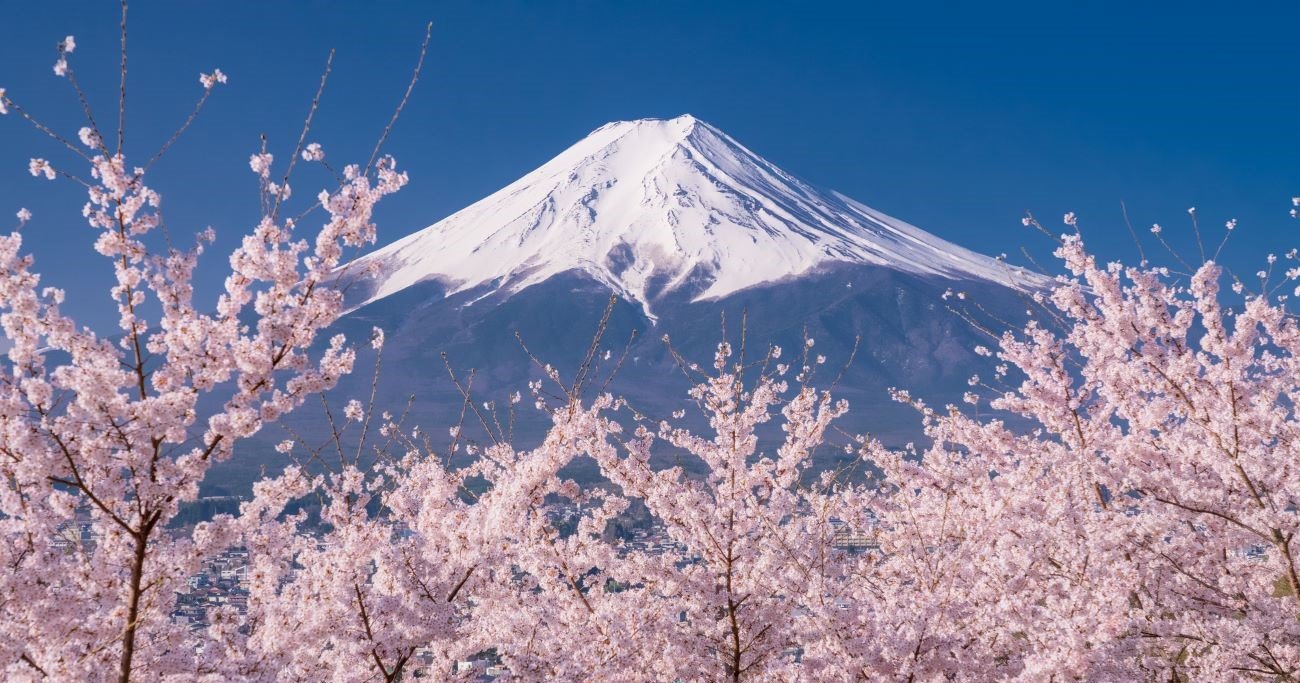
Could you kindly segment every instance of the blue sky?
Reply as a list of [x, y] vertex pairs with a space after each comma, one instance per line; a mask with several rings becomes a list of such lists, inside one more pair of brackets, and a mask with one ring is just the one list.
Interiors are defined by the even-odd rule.
[[[138, 159], [152, 153], [188, 111], [198, 93], [197, 74], [219, 65], [230, 77], [193, 129], [153, 174], [173, 236], [214, 226], [222, 253], [256, 220], [257, 199], [247, 160], [264, 132], [282, 157], [292, 145], [330, 47], [338, 48], [334, 71], [313, 135], [335, 160], [365, 157], [403, 88], [427, 20], [436, 24], [425, 76], [387, 148], [411, 174], [412, 184], [380, 210], [381, 242], [424, 227], [515, 179], [606, 121], [693, 113], [789, 171], [977, 250], [1014, 253], [1024, 244], [1042, 253], [1045, 240], [1019, 226], [1026, 208], [1055, 228], [1064, 211], [1076, 211], [1089, 243], [1105, 256], [1132, 259], [1135, 251], [1118, 211], [1124, 200], [1140, 234], [1159, 221], [1168, 235], [1188, 235], [1187, 207], [1196, 205], [1205, 231], [1217, 236], [1227, 218], [1241, 221], [1226, 264], [1253, 273], [1267, 253], [1299, 245], [1300, 225], [1287, 216], [1292, 195], [1300, 194], [1300, 141], [1295, 126], [1300, 103], [1300, 7], [1293, 3], [1053, 3], [661, 2], [232, 2], [138, 2], [132, 5], [128, 153]], [[74, 64], [103, 120], [115, 112], [117, 17], [115, 3], [51, 2], [0, 5], [0, 87], [59, 130], [75, 135], [80, 110], [66, 83], [51, 74], [55, 43], [69, 32], [78, 38]], [[97, 324], [111, 320], [98, 287], [108, 282], [109, 266], [91, 252], [77, 187], [36, 181], [25, 172], [29, 156], [63, 159], [57, 149], [13, 116], [0, 119], [0, 217], [27, 206], [37, 217], [24, 232], [47, 282], [69, 289], [69, 310]], [[224, 260], [217, 252], [200, 273], [200, 293], [215, 294]], [[326, 179], [303, 174], [295, 182], [299, 195], [314, 191]]]

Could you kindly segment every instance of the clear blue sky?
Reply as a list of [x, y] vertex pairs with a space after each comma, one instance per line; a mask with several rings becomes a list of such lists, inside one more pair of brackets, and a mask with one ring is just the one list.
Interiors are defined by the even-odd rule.
[[[381, 210], [381, 242], [425, 226], [515, 179], [606, 121], [694, 113], [799, 177], [843, 193], [972, 248], [995, 254], [1044, 241], [1018, 224], [1026, 208], [1054, 227], [1067, 209], [1079, 213], [1085, 234], [1104, 255], [1131, 258], [1134, 250], [1118, 211], [1124, 199], [1140, 233], [1159, 221], [1169, 234], [1187, 231], [1186, 207], [1197, 205], [1204, 226], [1216, 235], [1227, 217], [1241, 219], [1228, 265], [1253, 272], [1267, 253], [1300, 244], [1300, 224], [1287, 217], [1290, 197], [1300, 193], [1300, 41], [1297, 3], [1171, 3], [659, 2], [135, 2], [131, 11], [131, 67], [128, 150], [136, 160], [151, 153], [193, 104], [199, 72], [219, 66], [231, 76], [194, 128], [154, 173], [173, 235], [213, 225], [223, 254], [256, 218], [255, 184], [245, 162], [265, 131], [281, 157], [293, 143], [329, 48], [337, 48], [335, 69], [314, 133], [334, 161], [365, 156], [403, 88], [427, 20], [436, 25], [425, 77], [389, 145], [413, 181]], [[9, 2], [0, 7], [0, 87], [61, 130], [75, 135], [79, 109], [66, 83], [51, 74], [55, 42], [70, 32], [79, 41], [74, 64], [103, 120], [115, 111], [117, 10], [114, 2]], [[108, 281], [108, 266], [90, 252], [78, 188], [35, 181], [25, 170], [28, 156], [64, 157], [13, 116], [0, 119], [0, 229], [21, 205], [37, 213], [26, 233], [47, 281], [70, 290], [70, 310], [96, 322], [110, 320], [97, 286]], [[215, 292], [224, 258], [218, 252], [202, 272], [201, 292]], [[301, 175], [295, 189], [313, 194], [324, 178]]]

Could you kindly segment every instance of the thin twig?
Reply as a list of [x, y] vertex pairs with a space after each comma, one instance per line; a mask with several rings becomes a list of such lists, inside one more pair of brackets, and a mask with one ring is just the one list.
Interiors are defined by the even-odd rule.
[[1144, 251], [1138, 236], [1130, 221], [1125, 202], [1120, 201], [1122, 215], [1126, 226], [1132, 238], [1137, 249], [1141, 264], [1145, 265], [1147, 262]]
[[5, 96], [3, 100], [6, 107], [30, 123], [39, 131], [61, 144], [88, 163], [93, 163], [90, 157], [83, 150], [61, 135], [57, 133], [42, 123], [11, 99]]
[[203, 93], [193, 109], [180, 127], [176, 129], [170, 137], [148, 161], [143, 168], [148, 171], [168, 150], [184, 133], [188, 128], [196, 119], [213, 90], [210, 88], [205, 88]]
[[1194, 208], [1188, 211], [1191, 217], [1193, 231], [1197, 244], [1202, 264], [1206, 262], [1206, 253], [1205, 249], [1199, 228], [1199, 225]]
[[119, 117], [117, 133], [117, 154], [122, 154], [124, 143], [126, 96], [127, 62], [128, 57], [127, 48], [127, 22], [128, 4], [126, 0], [121, 0], [120, 45], [120, 74], [119, 97]]
[[284, 188], [288, 185], [292, 172], [301, 153], [311, 128], [314, 116], [318, 109], [320, 101], [332, 68], [332, 61], [336, 51], [331, 48], [328, 54], [326, 64], [322, 74], [318, 88], [312, 101], [310, 108], [294, 150], [288, 161], [288, 166], [282, 180], [281, 191], [277, 193], [276, 200], [271, 215], [273, 221], [278, 217], [278, 213], [284, 197]]
[[[108, 149], [95, 119], [87, 97], [76, 78], [74, 70], [70, 64], [66, 66], [65, 76], [76, 93], [90, 128], [93, 132], [100, 151], [107, 158], [112, 156]], [[66, 54], [60, 46], [60, 53], [66, 61]]]
[[630, 334], [627, 342], [622, 353], [619, 357], [614, 366], [610, 371], [602, 384], [600, 391], [601, 393], [605, 392], [622, 367], [638, 334], [637, 330], [633, 329]]
[[383, 146], [390, 134], [392, 129], [406, 105], [420, 74], [431, 38], [433, 23], [429, 22], [426, 27], [426, 34], [424, 38], [414, 71], [403, 96], [378, 141], [365, 168], [363, 175], [367, 175], [373, 167]]
[[359, 464], [374, 412], [377, 395], [378, 383], [382, 367], [383, 347], [381, 343], [376, 350], [376, 357], [368, 401], [357, 446], [355, 460]]
[[617, 294], [611, 294], [592, 340], [584, 358], [576, 374], [573, 385], [569, 393], [571, 398], [575, 400], [579, 397], [582, 388], [591, 369], [592, 363], [599, 351], [599, 346], [607, 327], [618, 299]]

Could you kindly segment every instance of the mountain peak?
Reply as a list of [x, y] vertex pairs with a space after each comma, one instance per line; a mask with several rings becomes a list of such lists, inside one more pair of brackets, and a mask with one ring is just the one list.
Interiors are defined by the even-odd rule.
[[674, 118], [615, 122], [602, 126], [542, 166], [486, 198], [429, 227], [360, 259], [372, 275], [366, 304], [427, 279], [442, 281], [449, 295], [467, 291], [510, 294], [568, 272], [582, 273], [641, 306], [650, 319], [655, 298], [682, 289], [695, 300], [719, 298], [752, 286], [797, 277], [834, 262], [862, 263], [959, 280], [988, 280], [1016, 287], [1033, 277], [992, 259], [966, 250], [841, 195], [810, 187], [747, 149], [721, 131], [687, 113]]
[[697, 125], [709, 126], [689, 113], [685, 113], [672, 118], [645, 118], [610, 122], [594, 130], [588, 137], [604, 131], [616, 129], [625, 131], [634, 128], [640, 128], [658, 130], [667, 138], [677, 137], [683, 138], [691, 133]]

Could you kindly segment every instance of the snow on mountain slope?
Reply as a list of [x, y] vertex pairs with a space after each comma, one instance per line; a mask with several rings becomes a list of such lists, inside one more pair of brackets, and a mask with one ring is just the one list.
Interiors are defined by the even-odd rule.
[[1017, 288], [1040, 282], [1036, 276], [957, 246], [839, 194], [815, 189], [761, 158], [713, 126], [686, 114], [669, 120], [649, 119], [606, 124], [534, 171], [488, 197], [431, 226], [361, 258], [348, 271], [370, 273], [367, 304], [430, 278], [444, 283], [448, 296], [463, 291], [512, 294], [564, 272], [580, 271], [640, 306], [653, 321], [652, 302], [663, 293], [682, 289], [695, 300], [716, 299], [753, 286], [799, 276], [827, 263], [842, 262], [880, 265], [906, 272], [962, 280], [986, 280]]

